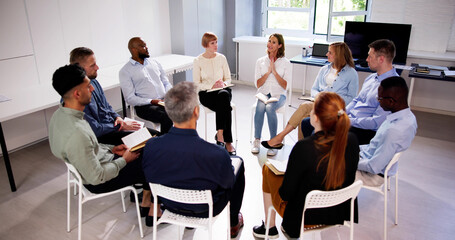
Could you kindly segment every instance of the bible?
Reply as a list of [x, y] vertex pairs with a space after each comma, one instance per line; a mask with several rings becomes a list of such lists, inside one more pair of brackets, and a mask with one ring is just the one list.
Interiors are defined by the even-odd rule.
[[256, 98], [257, 98], [266, 104], [273, 102], [277, 102], [278, 100], [278, 99], [274, 97], [268, 98], [267, 97], [267, 96], [262, 93], [258, 93], [257, 95], [256, 93]]
[[122, 138], [123, 143], [129, 148], [131, 152], [136, 151], [144, 147], [146, 143], [152, 136], [148, 130], [147, 128], [141, 128], [141, 129], [134, 132]]

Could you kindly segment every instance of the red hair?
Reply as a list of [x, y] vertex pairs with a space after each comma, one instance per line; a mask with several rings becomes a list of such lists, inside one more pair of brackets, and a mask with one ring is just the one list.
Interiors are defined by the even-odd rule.
[[345, 179], [345, 152], [350, 124], [349, 118], [345, 112], [345, 102], [339, 95], [333, 92], [320, 92], [317, 97], [314, 104], [314, 114], [319, 118], [324, 135], [320, 136], [315, 142], [317, 149], [325, 153], [321, 158], [318, 164], [318, 171], [321, 166], [326, 165], [326, 174], [324, 179], [324, 183], [326, 190], [336, 189], [342, 185]]

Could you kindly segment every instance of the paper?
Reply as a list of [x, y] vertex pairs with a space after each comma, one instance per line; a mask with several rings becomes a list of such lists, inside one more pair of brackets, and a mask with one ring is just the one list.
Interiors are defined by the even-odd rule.
[[257, 93], [259, 94], [256, 94], [256, 98], [257, 98], [266, 104], [273, 102], [277, 102], [278, 100], [278, 99], [274, 97], [268, 98], [267, 97], [267, 96], [261, 93]]
[[444, 71], [445, 76], [455, 76], [455, 71], [451, 71], [448, 70]]
[[159, 100], [158, 105], [165, 107], [165, 105], [164, 101], [160, 101]]
[[431, 65], [419, 64], [419, 67], [428, 67], [430, 69], [442, 71], [445, 71], [449, 69], [447, 67], [439, 66]]
[[151, 135], [147, 128], [141, 128], [141, 129], [130, 134], [122, 138], [123, 143], [129, 148], [132, 150], [130, 151], [135, 151], [145, 146], [146, 141], [153, 137]]
[[409, 70], [409, 71], [414, 69], [415, 68], [411, 66], [401, 65], [393, 64], [393, 65], [396, 69]]
[[314, 102], [315, 99], [312, 97], [308, 97], [302, 96], [297, 99], [302, 100], [304, 100]]
[[284, 175], [284, 174], [286, 171], [288, 160], [289, 159], [281, 160], [281, 161], [268, 158], [266, 163], [265, 164], [277, 175]]
[[207, 92], [211, 92], [223, 89], [234, 86], [234, 84], [227, 84], [227, 85], [221, 88], [215, 88], [207, 90]]
[[231, 163], [233, 167], [234, 173], [236, 175], [242, 163], [242, 160], [239, 158], [231, 158]]
[[11, 100], [11, 99], [3, 95], [0, 95], [0, 102], [3, 102]]
[[140, 128], [142, 129], [143, 128], [145, 124], [144, 122], [133, 119], [126, 117], [123, 119], [125, 122], [138, 122], [136, 123], [140, 124]]

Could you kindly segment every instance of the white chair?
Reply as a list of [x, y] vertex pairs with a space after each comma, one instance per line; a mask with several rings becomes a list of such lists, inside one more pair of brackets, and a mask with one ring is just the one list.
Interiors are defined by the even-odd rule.
[[399, 224], [398, 223], [398, 172], [398, 168], [395, 175], [393, 176], [389, 176], [388, 174], [391, 167], [396, 163], [397, 163], [402, 153], [403, 152], [398, 152], [400, 153], [396, 153], [385, 169], [384, 178], [384, 184], [380, 186], [376, 187], [368, 186], [364, 185], [363, 188], [371, 190], [379, 193], [383, 195], [384, 197], [384, 240], [388, 239], [387, 238], [387, 216], [388, 194], [387, 196], [389, 190], [390, 192], [390, 179], [391, 177], [395, 177], [395, 225]]
[[[302, 217], [301, 227], [300, 234], [300, 239], [303, 239], [303, 235], [305, 230], [304, 225], [304, 221], [305, 211], [308, 209], [321, 208], [325, 208], [337, 205], [351, 199], [350, 204], [350, 219], [349, 223], [350, 231], [350, 239], [353, 240], [354, 232], [354, 202], [363, 184], [363, 183], [360, 179], [349, 186], [345, 188], [337, 190], [330, 191], [326, 191], [314, 190], [308, 193], [306, 197]], [[268, 210], [268, 214], [265, 239], [267, 239], [270, 225], [269, 221], [272, 210], [276, 211], [272, 205]], [[338, 226], [336, 225], [327, 226], [327, 227], [312, 229], [314, 230], [306, 230], [313, 233], [313, 239], [315, 238], [315, 234], [318, 233], [320, 239], [320, 232], [328, 227]]]
[[131, 186], [129, 186], [110, 192], [98, 194], [92, 193], [84, 187], [82, 183], [82, 179], [80, 175], [73, 165], [65, 162], [68, 170], [67, 179], [68, 177], [67, 188], [67, 232], [71, 232], [70, 225], [70, 206], [71, 198], [70, 194], [71, 190], [71, 183], [75, 184], [74, 185], [74, 196], [76, 193], [76, 185], [79, 191], [78, 202], [78, 239], [81, 240], [82, 226], [82, 205], [87, 202], [91, 200], [99, 198], [118, 193], [121, 192], [121, 197], [123, 209], [123, 212], [126, 212], [126, 209], [124, 199], [124, 191], [130, 190], [134, 192], [135, 198], [136, 207], [139, 229], [141, 238], [143, 238], [143, 231], [140, 214], [138, 197], [137, 196], [137, 192], [135, 188]]
[[[236, 108], [236, 107], [235, 103], [231, 102], [231, 104], [233, 115], [233, 121], [235, 126], [234, 130], [235, 140], [236, 143], [238, 141], [237, 126]], [[206, 107], [201, 104], [200, 105], [204, 109], [205, 129], [205, 139], [207, 142], [207, 115], [215, 112], [210, 109]]]
[[[251, 108], [251, 125], [250, 130], [251, 128], [250, 135], [250, 141], [253, 141], [254, 123], [255, 110], [257, 105], [257, 99]], [[287, 103], [286, 103], [275, 112], [278, 114], [282, 114], [282, 119], [283, 129], [285, 128], [287, 123], [286, 120], [286, 109]], [[284, 138], [283, 140], [283, 144], [285, 142]]]
[[[156, 240], [157, 229], [157, 225], [164, 222], [179, 225], [178, 235], [180, 232], [180, 226], [184, 226], [196, 228], [202, 227], [208, 229], [209, 239], [212, 239], [212, 225], [218, 216], [213, 216], [213, 204], [212, 195], [210, 190], [193, 190], [179, 189], [168, 187], [158, 184], [150, 183], [151, 190], [154, 198], [154, 203], [158, 203], [158, 196], [176, 202], [188, 204], [208, 204], [209, 218], [204, 218], [190, 217], [177, 214], [168, 211], [164, 211], [160, 219], [157, 222], [157, 209], [159, 204], [154, 204], [153, 229], [153, 239]], [[225, 208], [227, 211], [227, 239], [230, 239], [230, 228], [229, 201]]]

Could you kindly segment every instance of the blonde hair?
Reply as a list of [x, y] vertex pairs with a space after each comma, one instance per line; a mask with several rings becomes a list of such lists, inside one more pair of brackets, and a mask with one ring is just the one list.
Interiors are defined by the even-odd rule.
[[335, 59], [333, 63], [334, 68], [336, 68], [338, 73], [346, 65], [348, 65], [353, 68], [355, 68], [354, 62], [351, 51], [346, 43], [342, 42], [336, 42], [329, 45], [330, 48], [331, 46], [335, 54]]

